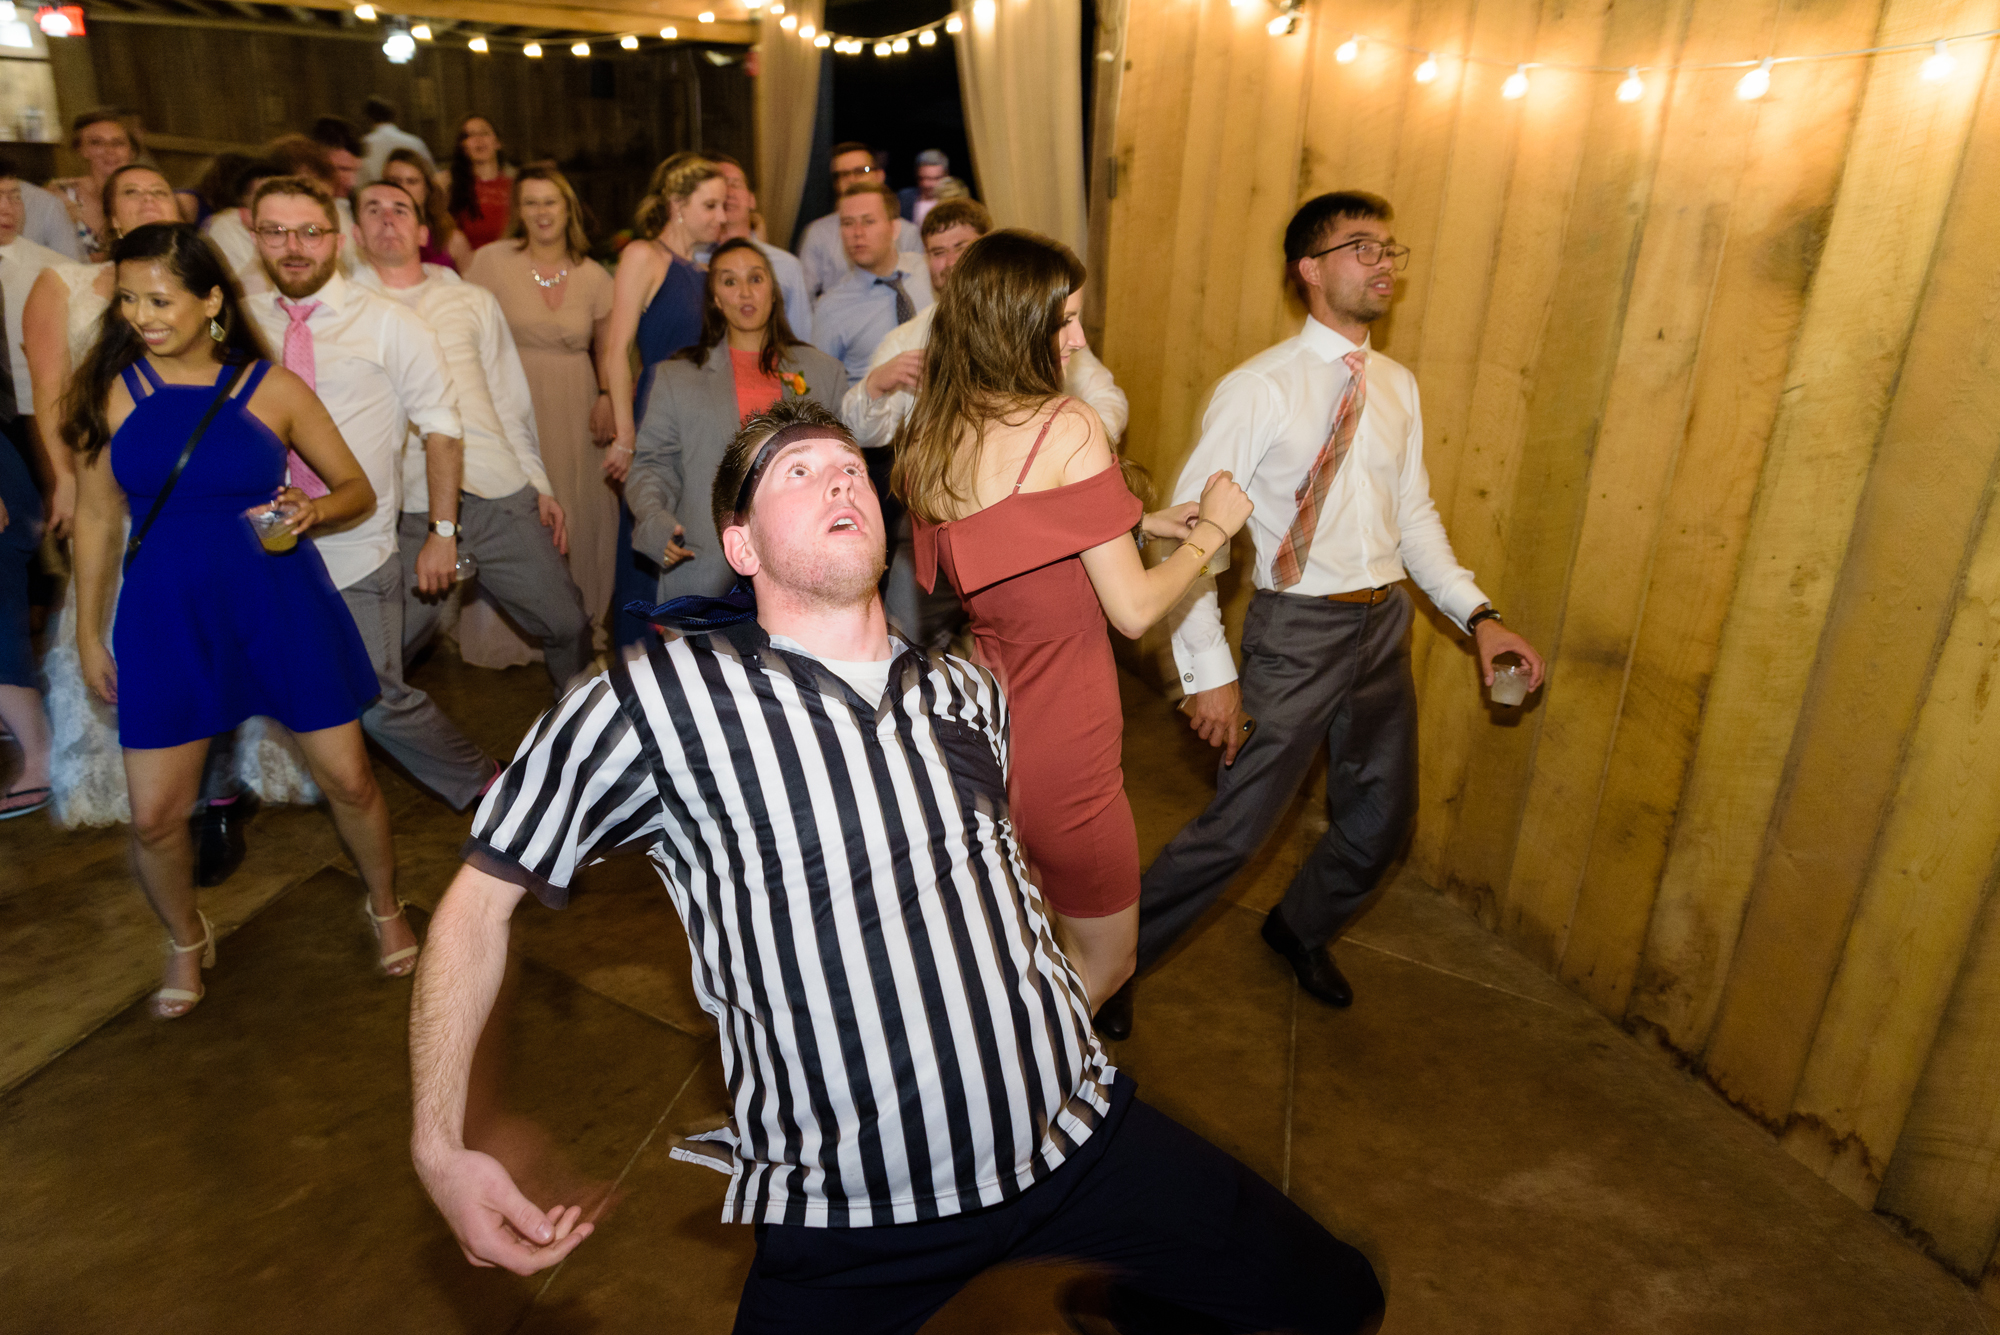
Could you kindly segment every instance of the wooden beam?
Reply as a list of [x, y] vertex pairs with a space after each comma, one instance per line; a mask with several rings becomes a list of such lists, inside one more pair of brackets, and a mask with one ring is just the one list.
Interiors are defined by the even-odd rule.
[[[696, 17], [705, 7], [694, 0], [604, 0], [589, 6], [568, 5], [556, 0], [537, 0], [533, 3], [512, 3], [508, 0], [424, 0], [421, 10], [426, 17], [539, 30], [624, 33], [655, 37], [662, 26], [676, 26], [681, 40], [746, 46], [759, 40], [759, 23], [721, 19], [711, 24], [699, 24]], [[300, 0], [302, 8], [350, 12], [352, 5], [341, 0]]]

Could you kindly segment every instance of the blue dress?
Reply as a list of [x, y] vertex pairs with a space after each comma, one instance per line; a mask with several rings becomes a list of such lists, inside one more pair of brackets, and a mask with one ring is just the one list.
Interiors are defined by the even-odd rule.
[[[354, 722], [380, 689], [358, 628], [309, 538], [281, 554], [266, 553], [244, 512], [269, 501], [284, 479], [287, 446], [245, 406], [271, 364], [253, 363], [203, 435], [125, 576], [118, 602], [112, 648], [118, 667], [120, 744], [131, 749], [165, 748], [227, 732], [254, 715], [274, 718], [296, 733]], [[213, 385], [167, 385], [144, 359], [122, 372], [135, 406], [110, 443], [112, 469], [129, 502], [135, 526], [141, 523], [215, 393]]]
[[[642, 369], [635, 394], [634, 423], [642, 423], [657, 367], [679, 351], [700, 341], [707, 278], [699, 267], [669, 252], [668, 270], [639, 319], [635, 339]], [[616, 642], [622, 646], [638, 642], [651, 633], [650, 623], [625, 611], [627, 604], [639, 600], [653, 606], [661, 572], [658, 565], [632, 548], [633, 520], [621, 497], [617, 568], [613, 599]]]

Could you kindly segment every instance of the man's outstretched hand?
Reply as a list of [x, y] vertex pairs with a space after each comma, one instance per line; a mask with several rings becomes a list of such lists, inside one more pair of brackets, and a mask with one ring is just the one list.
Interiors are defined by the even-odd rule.
[[460, 1149], [418, 1158], [418, 1171], [425, 1187], [455, 1235], [467, 1259], [477, 1267], [500, 1267], [525, 1276], [561, 1263], [594, 1229], [594, 1224], [580, 1221], [581, 1207], [557, 1205], [545, 1211], [523, 1196], [504, 1167], [489, 1155]]

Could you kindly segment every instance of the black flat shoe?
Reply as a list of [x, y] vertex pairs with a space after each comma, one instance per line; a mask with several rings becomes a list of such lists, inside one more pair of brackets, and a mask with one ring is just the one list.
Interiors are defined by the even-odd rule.
[[1133, 992], [1136, 979], [1128, 979], [1126, 983], [1105, 1002], [1094, 1018], [1094, 1028], [1101, 1038], [1112, 1041], [1123, 1041], [1131, 1036], [1133, 1025]]
[[1352, 1004], [1352, 988], [1334, 963], [1327, 948], [1312, 949], [1304, 945], [1281, 916], [1279, 909], [1274, 908], [1265, 920], [1261, 933], [1266, 943], [1291, 964], [1303, 990], [1332, 1007], [1344, 1008]]
[[206, 805], [190, 821], [196, 845], [196, 881], [200, 887], [212, 887], [222, 884], [239, 868], [247, 852], [245, 829], [259, 807], [258, 798], [246, 791], [230, 803], [223, 805]]

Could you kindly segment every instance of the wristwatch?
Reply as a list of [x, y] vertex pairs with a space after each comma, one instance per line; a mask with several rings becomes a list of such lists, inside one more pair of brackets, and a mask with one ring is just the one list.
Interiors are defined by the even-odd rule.
[[1483, 622], [1487, 620], [1502, 621], [1503, 619], [1498, 611], [1489, 605], [1471, 615], [1466, 622], [1466, 627], [1468, 632], [1475, 630]]
[[459, 526], [451, 520], [432, 520], [429, 525], [429, 530], [433, 533], [449, 539], [455, 539], [459, 532]]

